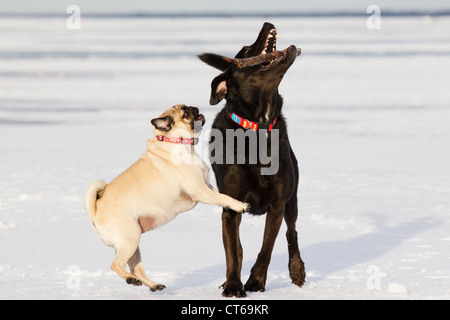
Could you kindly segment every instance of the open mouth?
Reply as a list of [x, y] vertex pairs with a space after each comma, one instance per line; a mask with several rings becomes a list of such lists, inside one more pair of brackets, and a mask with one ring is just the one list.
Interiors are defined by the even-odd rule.
[[202, 123], [202, 127], [204, 125], [206, 121], [204, 115], [200, 114], [196, 117], [196, 120], [194, 121], [199, 121]]
[[[270, 30], [266, 39], [263, 50], [262, 49], [261, 54], [264, 54], [276, 52], [276, 39], [278, 38], [277, 31], [275, 28]], [[276, 61], [276, 60], [281, 58], [281, 55], [280, 57], [276, 57], [273, 59], [267, 62], [262, 63], [260, 66], [261, 69], [265, 69], [269, 68], [270, 65]]]
[[[272, 24], [266, 23], [263, 28], [257, 41], [253, 46], [257, 45], [260, 49], [262, 47], [261, 51], [258, 50], [256, 55], [239, 59], [239, 61], [233, 61], [238, 67], [243, 68], [253, 66], [258, 66], [262, 70], [267, 70], [274, 66], [283, 60], [288, 56], [295, 57], [301, 54], [301, 49], [294, 46], [290, 46], [281, 51], [277, 51], [276, 45], [278, 36], [276, 28]], [[267, 35], [260, 35], [265, 31]]]
[[201, 122], [201, 123], [202, 128], [206, 121], [204, 115], [199, 113], [199, 109], [195, 107], [190, 107], [191, 111], [191, 114], [194, 122]]
[[[202, 114], [198, 114], [194, 119], [195, 119], [193, 123], [191, 124], [193, 129], [195, 133], [198, 133], [202, 131], [202, 127], [203, 127], [206, 121], [204, 116]], [[198, 122], [201, 122], [201, 126], [198, 125]]]
[[[218, 56], [227, 62], [232, 64], [239, 69], [253, 67], [247, 71], [252, 72], [257, 70], [266, 71], [282, 62], [288, 69], [297, 56], [301, 54], [301, 49], [293, 45], [290, 46], [281, 51], [277, 51], [276, 46], [277, 39], [278, 37], [276, 28], [271, 24], [266, 22], [261, 30], [255, 43], [249, 46], [245, 46], [236, 54], [235, 58], [231, 58], [224, 56]], [[208, 56], [212, 54], [203, 54], [205, 55], [199, 56], [201, 60], [223, 71], [227, 70], [229, 68], [230, 64], [218, 62], [212, 64], [208, 60]]]
[[270, 30], [266, 39], [264, 47], [262, 51], [261, 50], [261, 54], [264, 54], [274, 52], [276, 51], [276, 39], [278, 38], [277, 31], [275, 28]]

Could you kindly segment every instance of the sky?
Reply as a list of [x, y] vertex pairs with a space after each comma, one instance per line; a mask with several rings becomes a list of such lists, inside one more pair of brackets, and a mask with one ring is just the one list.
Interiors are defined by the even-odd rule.
[[450, 0], [431, 0], [427, 1], [421, 0], [318, 0], [314, 1], [306, 0], [192, 0], [108, 0], [0, 0], [0, 13], [65, 13], [67, 7], [72, 4], [77, 5], [86, 13], [130, 13], [137, 12], [160, 13], [187, 13], [191, 12], [226, 13], [242, 12], [240, 13], [257, 12], [327, 12], [340, 11], [365, 12], [366, 8], [373, 4], [380, 6], [381, 10], [406, 11], [427, 11], [450, 10]]

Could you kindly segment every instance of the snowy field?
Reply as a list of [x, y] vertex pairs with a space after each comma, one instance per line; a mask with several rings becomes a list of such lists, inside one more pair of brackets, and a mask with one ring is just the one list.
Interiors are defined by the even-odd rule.
[[[83, 18], [80, 31], [66, 29], [66, 18], [0, 18], [0, 299], [223, 299], [218, 288], [225, 279], [225, 259], [221, 236], [221, 208], [201, 204], [162, 228], [143, 235], [141, 242], [143, 261], [151, 279], [167, 286], [162, 292], [151, 293], [146, 287], [130, 287], [109, 268], [115, 251], [98, 241], [83, 210], [83, 195], [90, 182], [99, 178], [110, 181], [140, 157], [144, 150], [146, 139], [152, 137], [151, 119], [175, 104], [182, 103], [199, 107], [206, 117], [204, 141], [214, 116], [221, 108], [208, 106], [211, 79], [219, 73], [198, 61], [196, 55], [207, 51], [231, 56], [244, 45], [253, 42], [264, 20], [255, 18], [103, 19]], [[307, 270], [307, 281], [302, 289], [291, 284], [287, 268], [287, 248], [284, 224], [275, 245], [265, 293], [248, 293], [249, 299], [450, 299], [450, 17], [382, 17], [381, 30], [368, 30], [365, 18], [278, 18], [269, 20], [278, 27], [278, 48], [293, 44], [302, 48], [302, 54], [287, 73], [280, 87], [291, 141], [300, 163], [299, 216], [298, 225], [300, 248]], [[241, 239], [244, 250], [243, 283], [247, 278], [260, 248], [265, 219], [245, 214], [241, 228]], [[198, 148], [200, 152], [207, 150], [204, 142]]]

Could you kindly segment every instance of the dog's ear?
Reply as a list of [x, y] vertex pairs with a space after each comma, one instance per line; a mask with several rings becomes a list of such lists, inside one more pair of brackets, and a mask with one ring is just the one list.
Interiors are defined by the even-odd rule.
[[214, 78], [211, 84], [211, 88], [210, 105], [215, 105], [219, 103], [225, 96], [227, 93], [226, 73], [223, 73], [218, 76]]
[[213, 67], [222, 71], [224, 71], [228, 69], [232, 64], [231, 62], [224, 60], [223, 56], [211, 53], [203, 53], [205, 54], [198, 55], [199, 59], [209, 65]]
[[164, 116], [166, 117], [156, 118], [151, 120], [152, 125], [158, 130], [166, 132], [171, 130], [172, 129], [173, 119], [171, 116]]

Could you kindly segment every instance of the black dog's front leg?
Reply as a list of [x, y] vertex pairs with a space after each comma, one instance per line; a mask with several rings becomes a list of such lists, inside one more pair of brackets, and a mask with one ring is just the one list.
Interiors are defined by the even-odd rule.
[[244, 287], [245, 291], [261, 292], [265, 291], [265, 287], [268, 267], [271, 259], [272, 252], [284, 215], [284, 206], [271, 208], [267, 214], [264, 232], [264, 237], [262, 247], [254, 266], [252, 267], [250, 276]]
[[246, 297], [246, 295], [240, 277], [243, 255], [242, 248], [239, 237], [239, 226], [242, 218], [242, 214], [239, 214], [231, 210], [224, 209], [222, 215], [222, 229], [223, 241], [226, 257], [226, 281], [223, 285], [223, 289], [222, 295], [225, 297]]

